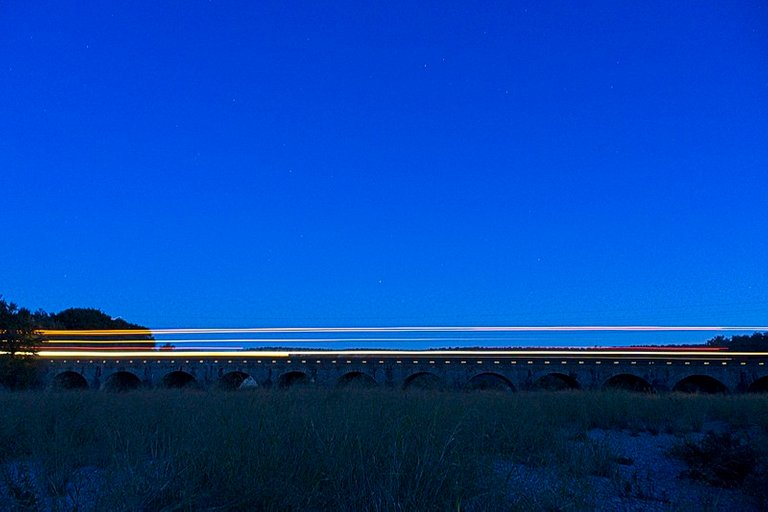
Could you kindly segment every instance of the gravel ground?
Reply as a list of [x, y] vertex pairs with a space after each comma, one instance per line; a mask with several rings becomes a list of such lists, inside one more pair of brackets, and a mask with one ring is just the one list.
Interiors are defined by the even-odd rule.
[[[683, 441], [682, 437], [666, 434], [652, 435], [648, 433], [634, 434], [623, 432], [594, 430], [589, 433], [591, 439], [607, 443], [618, 457], [625, 458], [632, 463], [617, 464], [618, 476], [613, 479], [603, 478], [595, 480], [596, 510], [605, 511], [697, 511], [706, 510], [729, 511], [757, 511], [750, 498], [741, 489], [720, 489], [679, 476], [688, 468], [684, 462], [668, 455], [669, 450]], [[700, 434], [692, 437], [700, 438]]]
[[[591, 476], [586, 479], [575, 480], [547, 467], [532, 467], [500, 461], [494, 469], [508, 481], [510, 498], [522, 510], [578, 510], [644, 512], [670, 511], [689, 512], [713, 511], [736, 512], [749, 512], [762, 510], [754, 499], [742, 489], [722, 489], [680, 476], [688, 468], [684, 462], [669, 455], [670, 448], [688, 440], [699, 441], [705, 434], [671, 435], [595, 429], [589, 432], [587, 441], [610, 451], [612, 460], [609, 476]], [[704, 431], [721, 429], [721, 424], [705, 425]]]

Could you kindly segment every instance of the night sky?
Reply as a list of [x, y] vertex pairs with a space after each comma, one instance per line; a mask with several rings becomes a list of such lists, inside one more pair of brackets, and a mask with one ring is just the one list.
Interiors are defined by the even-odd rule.
[[40, 1], [0, 2], [0, 187], [3, 217], [0, 251], [0, 294], [29, 308], [93, 307], [150, 327], [345, 326], [384, 325], [587, 325], [592, 324], [765, 325], [768, 314], [768, 8], [764, 2], [551, 2], [438, 2], [211, 2]]

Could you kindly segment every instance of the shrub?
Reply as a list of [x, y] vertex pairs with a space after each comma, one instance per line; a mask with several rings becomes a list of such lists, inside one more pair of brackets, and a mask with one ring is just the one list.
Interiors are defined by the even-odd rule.
[[714, 486], [726, 488], [737, 487], [754, 471], [758, 460], [758, 455], [749, 443], [748, 439], [743, 436], [729, 432], [717, 433], [709, 431], [698, 444], [689, 441], [673, 449], [672, 454], [685, 462], [689, 467], [682, 476], [696, 480], [702, 481]]
[[6, 355], [0, 356], [0, 388], [5, 388], [11, 390], [33, 389], [40, 386], [40, 366], [37, 361], [31, 358]]

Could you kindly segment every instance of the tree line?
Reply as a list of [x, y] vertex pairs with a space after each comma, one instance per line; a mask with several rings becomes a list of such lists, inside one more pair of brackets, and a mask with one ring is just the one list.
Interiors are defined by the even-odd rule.
[[721, 335], [714, 337], [707, 341], [706, 345], [712, 347], [723, 347], [733, 351], [766, 351], [768, 348], [768, 332], [756, 332], [750, 335], [736, 335], [728, 337]]

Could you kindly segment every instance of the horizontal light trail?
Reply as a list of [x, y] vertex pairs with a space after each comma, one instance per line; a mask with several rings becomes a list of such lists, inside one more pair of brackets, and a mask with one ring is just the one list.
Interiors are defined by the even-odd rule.
[[[51, 350], [47, 350], [47, 352], [85, 351], [104, 352], [114, 352], [119, 351], [135, 353], [138, 351], [146, 351], [148, 347], [139, 346], [123, 345], [116, 347], [106, 347], [99, 345], [74, 345], [70, 346], [65, 346]], [[212, 347], [194, 347], [194, 349], [187, 349], [187, 351], [203, 352], [213, 350], [224, 351], [222, 350], [231, 351], [246, 350], [247, 347], [229, 346], [222, 347], [220, 346], [214, 346]], [[176, 350], [163, 347], [158, 347], [154, 350], [159, 351], [177, 353]], [[39, 349], [44, 347], [36, 347]]]
[[[135, 340], [107, 341], [101, 340], [97, 341], [83, 340], [52, 340], [48, 343], [54, 343], [67, 345], [48, 351], [67, 350], [147, 350], [148, 347], [139, 345], [138, 343], [153, 344], [153, 341]], [[727, 351], [726, 347], [673, 347], [668, 346], [660, 347], [621, 347], [607, 346], [596, 350], [614, 350], [623, 351], [627, 350], [648, 352], [663, 351], [685, 351], [710, 352]], [[246, 350], [254, 347], [214, 345], [216, 346], [201, 346], [187, 347], [186, 350]], [[562, 346], [558, 349], [568, 349], [579, 352], [591, 352], [595, 350], [588, 347], [578, 346]], [[269, 341], [278, 341], [288, 343], [296, 343], [322, 341], [311, 339], [278, 339]], [[161, 345], [154, 349], [173, 352], [176, 348], [169, 348]], [[322, 340], [323, 342], [334, 341], [352, 341], [352, 339], [339, 338]], [[354, 340], [369, 342], [382, 340], [381, 339], [359, 338]], [[173, 342], [190, 343], [195, 343], [202, 340], [177, 340]], [[263, 340], [253, 340], [233, 339], [226, 342], [239, 341], [265, 341]], [[435, 338], [431, 341], [445, 341], [440, 338]], [[491, 338], [487, 340], [504, 341]], [[136, 345], [125, 345], [128, 343], [135, 343]], [[218, 340], [204, 340], [209, 342]], [[480, 341], [475, 339], [471, 341]], [[403, 340], [393, 339], [399, 341]]]
[[704, 358], [709, 357], [725, 358], [740, 357], [768, 357], [768, 352], [719, 352], [709, 353], [700, 351], [672, 350], [647, 351], [625, 350], [507, 350], [500, 351], [452, 350], [371, 350], [307, 351], [174, 351], [161, 350], [153, 351], [130, 351], [105, 353], [97, 351], [46, 351], [39, 351], [39, 356], [47, 358], [98, 357], [107, 356], [137, 359], [144, 358], [184, 358], [229, 357], [234, 359], [257, 358], [323, 357], [327, 358], [360, 357], [481, 357], [531, 357], [554, 356], [584, 359], [607, 357], [635, 357], [639, 358], [678, 357]]
[[137, 329], [115, 330], [40, 330], [45, 336], [76, 335], [105, 336], [124, 335], [210, 334], [259, 333], [355, 333], [436, 332], [608, 332], [677, 332], [684, 331], [695, 332], [768, 331], [768, 326], [647, 326], [638, 325], [634, 326], [422, 326], [400, 327], [281, 327], [259, 328], [183, 329]]
[[517, 341], [521, 339], [517, 337], [510, 338], [496, 337], [392, 337], [385, 338], [379, 337], [350, 337], [316, 338], [292, 337], [290, 338], [228, 338], [224, 339], [210, 338], [185, 338], [136, 339], [101, 340], [79, 339], [50, 339], [45, 343], [52, 344], [71, 344], [76, 343], [109, 345], [130, 343], [135, 344], [166, 344], [213, 343], [246, 343], [301, 343], [305, 342], [316, 343], [345, 342], [369, 342], [390, 341], [394, 342], [467, 341]]
[[474, 336], [452, 337], [438, 336], [420, 337], [384, 338], [377, 336], [367, 336], [369, 337], [305, 338], [294, 337], [286, 338], [169, 338], [147, 339], [143, 338], [99, 339], [85, 339], [81, 338], [65, 339], [50, 339], [45, 342], [50, 345], [70, 345], [74, 343], [81, 343], [91, 345], [113, 345], [130, 343], [139, 345], [210, 343], [333, 343], [340, 342], [345, 343], [354, 342], [369, 343], [380, 342], [415, 343], [435, 341], [439, 342], [454, 341], [469, 342], [486, 341], [503, 342], [532, 341], [541, 341], [546, 338], [539, 337], [529, 338], [514, 336]]
[[[622, 332], [682, 332], [768, 331], [768, 327], [755, 326], [477, 326], [417, 326], [413, 327], [295, 327], [273, 328], [174, 329], [78, 330], [45, 330], [40, 332], [48, 336], [61, 336], [40, 347], [39, 356], [62, 358], [70, 357], [149, 358], [217, 357], [242, 358], [292, 357], [298, 355], [309, 357], [365, 357], [369, 356], [402, 357], [512, 357], [539, 356], [598, 357], [608, 356], [645, 357], [701, 357], [721, 351], [722, 347], [606, 347], [591, 349], [580, 346], [533, 350], [511, 350], [504, 348], [481, 350], [464, 349], [410, 350], [389, 350], [382, 346], [374, 349], [314, 350], [291, 349], [274, 351], [246, 350], [257, 344], [376, 343], [394, 342], [398, 343], [419, 342], [445, 343], [456, 342], [470, 343], [491, 342], [497, 345], [521, 341], [517, 333]], [[758, 356], [763, 353], [743, 353], [727, 352], [728, 356]], [[212, 338], [210, 335], [244, 335], [242, 337]], [[130, 336], [130, 339], [105, 339], [106, 336]], [[209, 335], [201, 338], [184, 338], [192, 335]], [[314, 337], [319, 334], [334, 334], [338, 336]], [[389, 333], [394, 337], [378, 336]], [[74, 335], [78, 339], [65, 339]], [[156, 335], [159, 339], [146, 339]], [[93, 336], [98, 339], [82, 339]], [[285, 337], [274, 336], [286, 333]], [[493, 336], [482, 336], [482, 332]]]
[[[255, 357], [250, 355], [250, 351], [243, 351], [239, 352], [235, 351], [169, 351], [165, 350], [151, 351], [113, 351], [108, 352], [88, 350], [75, 350], [49, 351], [39, 351], [37, 355], [44, 358], [51, 358], [92, 357], [101, 358], [105, 357], [116, 358], [129, 358], [133, 359], [144, 358], [173, 358], [188, 357], [192, 358], [209, 357], [230, 357], [235, 353], [239, 358], [244, 357]], [[290, 357], [290, 352], [285, 352], [258, 351], [259, 357], [270, 358], [283, 358]]]
[[[686, 351], [709, 352], [718, 352], [723, 351], [727, 352], [729, 348], [720, 346], [716, 347], [702, 346], [704, 347], [675, 347], [665, 346], [661, 347], [645, 346], [626, 346], [622, 347], [618, 346], [607, 346], [599, 348], [602, 350], [625, 350], [649, 352], [660, 351]], [[572, 347], [577, 348], [585, 349], [585, 347]]]

